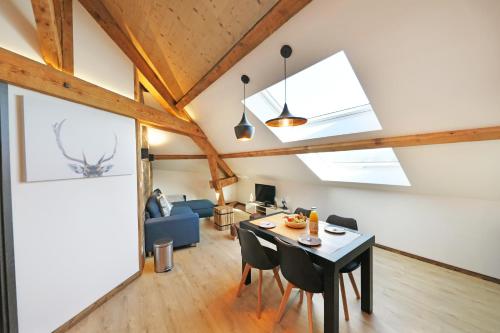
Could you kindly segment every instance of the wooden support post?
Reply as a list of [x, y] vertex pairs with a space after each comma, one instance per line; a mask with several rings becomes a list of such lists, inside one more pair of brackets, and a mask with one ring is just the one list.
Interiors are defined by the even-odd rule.
[[[213, 181], [216, 181], [218, 178], [217, 160], [215, 155], [209, 155], [208, 158], [208, 162], [211, 175]], [[224, 205], [225, 203], [223, 191], [221, 187], [220, 187], [217, 182], [217, 186], [214, 188], [217, 196], [217, 201], [219, 206]]]
[[51, 66], [57, 69], [62, 69], [62, 53], [60, 27], [60, 19], [61, 9], [57, 3], [55, 6], [53, 0], [32, 0], [32, 7], [35, 19], [39, 44], [44, 61]]

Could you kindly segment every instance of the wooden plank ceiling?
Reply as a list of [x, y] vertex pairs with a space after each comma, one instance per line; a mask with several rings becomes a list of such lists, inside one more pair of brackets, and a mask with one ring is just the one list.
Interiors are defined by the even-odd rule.
[[191, 0], [175, 0], [171, 1], [157, 0], [144, 1], [128, 0], [103, 0], [104, 4], [110, 13], [170, 91], [173, 97], [178, 100], [194, 86], [242, 37], [253, 26], [276, 4], [277, 0], [211, 0], [207, 1]]

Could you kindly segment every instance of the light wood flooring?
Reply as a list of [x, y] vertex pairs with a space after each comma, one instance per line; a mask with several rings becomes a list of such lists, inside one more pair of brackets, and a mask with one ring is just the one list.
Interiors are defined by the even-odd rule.
[[[242, 291], [242, 298], [235, 297], [241, 273], [240, 251], [238, 241], [229, 240], [229, 231], [216, 231], [209, 220], [201, 220], [201, 241], [198, 246], [174, 251], [175, 268], [169, 273], [154, 274], [152, 258], [147, 259], [143, 275], [71, 329], [71, 333], [84, 332], [239, 332], [307, 332], [307, 307], [305, 301], [299, 305], [298, 291], [293, 292], [281, 323], [275, 324], [275, 318], [280, 302], [281, 295], [271, 271], [264, 272], [263, 297], [263, 310], [261, 320], [256, 317], [257, 293], [257, 282]], [[346, 284], [350, 321], [346, 322], [340, 309], [340, 332], [381, 332], [385, 333], [430, 332], [500, 332], [500, 285], [482, 280], [380, 249], [374, 248], [374, 313], [370, 315], [362, 313], [350, 284]], [[315, 332], [323, 332], [323, 298], [317, 295], [313, 298]], [[257, 281], [257, 272], [253, 272], [253, 281]], [[354, 275], [359, 285], [359, 271]]]

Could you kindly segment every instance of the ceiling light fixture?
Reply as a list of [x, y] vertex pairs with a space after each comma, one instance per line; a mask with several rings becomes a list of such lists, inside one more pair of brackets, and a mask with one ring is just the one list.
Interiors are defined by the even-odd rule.
[[266, 121], [266, 125], [272, 127], [281, 127], [298, 126], [307, 123], [307, 119], [302, 117], [293, 116], [288, 109], [287, 102], [287, 91], [286, 82], [287, 76], [286, 63], [287, 59], [292, 55], [292, 49], [289, 45], [285, 45], [281, 47], [280, 53], [284, 60], [284, 79], [285, 93], [284, 97], [285, 101], [283, 109], [279, 117], [271, 119]]
[[244, 94], [243, 105], [243, 114], [239, 124], [234, 127], [235, 134], [237, 139], [241, 141], [248, 141], [252, 139], [254, 134], [255, 130], [254, 126], [249, 122], [246, 116], [246, 106], [245, 102], [246, 96], [246, 84], [248, 84], [250, 80], [247, 75], [242, 75], [240, 80], [244, 83], [243, 90]]

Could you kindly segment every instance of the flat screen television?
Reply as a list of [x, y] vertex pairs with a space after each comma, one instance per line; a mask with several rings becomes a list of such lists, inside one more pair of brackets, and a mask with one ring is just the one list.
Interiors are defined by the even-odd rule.
[[255, 184], [255, 189], [256, 201], [265, 203], [266, 204], [274, 204], [275, 200], [276, 190], [275, 186], [260, 184]]

